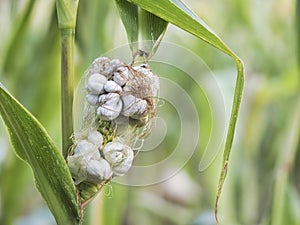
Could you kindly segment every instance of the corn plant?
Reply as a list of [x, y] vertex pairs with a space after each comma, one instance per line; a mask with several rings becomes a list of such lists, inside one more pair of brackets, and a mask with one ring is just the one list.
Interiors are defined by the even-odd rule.
[[[128, 65], [117, 59], [114, 60], [102, 57], [95, 60], [91, 67], [86, 71], [87, 85], [87, 101], [92, 105], [97, 105], [97, 117], [94, 108], [92, 122], [88, 122], [83, 133], [75, 134], [73, 126], [74, 58], [75, 33], [78, 5], [80, 1], [62, 0], [56, 0], [56, 5], [61, 46], [61, 67], [62, 141], [61, 152], [38, 120], [1, 85], [0, 90], [0, 113], [9, 133], [11, 141], [17, 156], [28, 163], [33, 172], [36, 186], [44, 199], [56, 220], [57, 224], [82, 224], [84, 209], [97, 192], [115, 176], [124, 174], [130, 168], [133, 156], [129, 147], [120, 141], [115, 143], [115, 131], [112, 126], [122, 110], [123, 116], [128, 115], [133, 140], [145, 134], [145, 121], [150, 121], [155, 115], [155, 101], [147, 95], [155, 95], [156, 85], [146, 85], [146, 90], [155, 90], [145, 96], [139, 93], [134, 96], [142, 107], [149, 110], [142, 111], [126, 108], [129, 110], [120, 109], [117, 115], [111, 114], [104, 110], [111, 105], [107, 104], [113, 102], [115, 107], [119, 107], [119, 98], [115, 92], [125, 90], [121, 88], [123, 80], [116, 80], [126, 74], [138, 74], [142, 78], [136, 83], [128, 79], [124, 82], [132, 95], [141, 82], [155, 83], [156, 77], [144, 64]], [[218, 203], [227, 173], [230, 153], [232, 146], [244, 84], [244, 73], [243, 64], [239, 57], [199, 18], [180, 0], [145, 1], [141, 0], [116, 0], [115, 2], [126, 31], [132, 54], [133, 60], [147, 62], [156, 52], [167, 28], [168, 22], [193, 35], [231, 57], [235, 62], [237, 70], [237, 75], [231, 114], [227, 133], [215, 203], [215, 212], [216, 220], [218, 224]], [[90, 155], [90, 149], [97, 149], [103, 146], [101, 155]], [[123, 158], [121, 163], [115, 160], [120, 154]], [[95, 70], [105, 76], [94, 76]], [[99, 100], [95, 100], [94, 95], [100, 95]], [[124, 96], [122, 100], [123, 106], [127, 100]], [[107, 68], [112, 70], [104, 74]], [[89, 163], [83, 165], [82, 160]], [[28, 8], [33, 6], [29, 3]], [[91, 114], [87, 114], [88, 119]]]

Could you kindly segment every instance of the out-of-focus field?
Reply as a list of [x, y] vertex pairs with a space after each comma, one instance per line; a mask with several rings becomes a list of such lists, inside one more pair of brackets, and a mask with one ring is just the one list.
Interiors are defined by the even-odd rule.
[[[222, 225], [300, 225], [300, 156], [299, 133], [300, 121], [299, 62], [298, 29], [300, 23], [296, 19], [296, 1], [290, 0], [242, 0], [211, 1], [185, 0], [186, 4], [216, 32], [244, 61], [246, 70], [245, 89], [227, 177], [220, 201], [219, 217]], [[210, 137], [215, 135], [214, 121], [218, 119], [211, 115], [210, 103], [197, 83], [179, 70], [159, 68], [154, 63], [153, 69], [160, 76], [173, 81], [189, 95], [196, 109], [201, 127], [199, 134], [199, 142], [192, 156], [175, 175], [164, 182], [138, 187], [113, 183], [105, 188], [88, 208], [85, 217], [85, 225], [139, 225], [175, 225], [179, 224], [202, 225], [215, 224], [214, 215], [214, 203], [222, 155], [221, 150], [206, 170], [199, 172], [198, 166]], [[60, 46], [54, 0], [37, 1], [29, 0], [0, 0], [0, 82], [40, 120], [56, 143], [60, 145], [61, 128], [60, 103]], [[0, 225], [55, 225], [54, 219], [34, 186], [34, 181], [29, 167], [14, 155], [5, 127], [1, 121], [0, 126]], [[80, 1], [77, 24], [75, 58], [77, 83], [93, 59], [111, 50], [127, 43], [126, 34], [113, 1], [109, 0]], [[210, 69], [220, 87], [225, 104], [220, 105], [220, 117], [224, 116], [227, 122], [233, 96], [236, 74], [234, 62], [228, 57], [212, 47], [170, 24], [163, 40], [188, 49], [201, 58]], [[159, 116], [163, 118], [167, 126], [165, 139], [155, 151], [138, 155], [136, 163], [151, 164], [161, 161], [171, 155], [180, 137], [181, 124], [176, 108], [166, 101], [159, 109]], [[149, 176], [156, 176], [166, 173], [172, 167], [168, 164], [165, 171], [154, 170]], [[199, 71], [199, 77], [204, 76], [204, 71]], [[134, 179], [147, 179], [142, 176]], [[192, 64], [187, 67], [193, 68]]]

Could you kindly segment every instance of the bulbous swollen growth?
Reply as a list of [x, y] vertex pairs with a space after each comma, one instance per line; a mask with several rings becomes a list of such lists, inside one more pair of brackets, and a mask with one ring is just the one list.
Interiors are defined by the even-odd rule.
[[[69, 168], [75, 183], [83, 201], [87, 201], [105, 184], [111, 180], [114, 176], [122, 176], [127, 173], [132, 165], [134, 154], [133, 149], [136, 142], [149, 134], [151, 130], [151, 125], [156, 114], [156, 100], [159, 90], [159, 79], [151, 70], [147, 64], [143, 64], [133, 67], [122, 62], [118, 59], [112, 59], [105, 57], [98, 57], [92, 64], [85, 74], [85, 93], [84, 110], [81, 129], [74, 134], [74, 144], [67, 159]], [[94, 192], [93, 186], [98, 187]]]

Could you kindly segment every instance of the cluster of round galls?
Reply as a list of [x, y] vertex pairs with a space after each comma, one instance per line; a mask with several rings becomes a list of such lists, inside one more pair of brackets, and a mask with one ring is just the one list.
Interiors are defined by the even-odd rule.
[[[68, 158], [68, 165], [71, 173], [76, 185], [86, 181], [96, 184], [100, 184], [104, 181], [110, 180], [114, 176], [122, 176], [131, 168], [134, 155], [133, 150], [127, 142], [121, 137], [114, 135], [112, 140], [106, 137], [107, 134], [102, 132], [102, 126], [111, 126], [116, 125], [116, 121], [121, 119], [129, 124], [129, 120], [140, 121], [147, 117], [152, 117], [151, 113], [155, 112], [155, 107], [153, 97], [158, 96], [159, 84], [158, 77], [152, 73], [148, 66], [144, 64], [134, 67], [129, 66], [117, 59], [112, 59], [105, 57], [101, 57], [96, 59], [86, 73], [86, 103], [88, 107], [86, 118], [92, 118], [91, 127], [85, 127], [79, 136], [75, 137], [75, 141], [72, 153]], [[108, 121], [104, 125], [98, 121]]]
[[121, 176], [125, 174], [131, 167], [134, 156], [132, 149], [128, 146], [122, 143], [122, 139], [110, 142], [103, 146], [103, 138], [101, 133], [96, 130], [90, 130], [86, 137], [76, 143], [74, 150], [74, 154], [68, 157], [68, 165], [71, 173], [76, 185], [84, 181], [93, 182], [91, 183], [100, 184], [104, 180], [108, 180], [112, 178], [112, 176]]
[[97, 107], [97, 114], [101, 120], [111, 121], [123, 116], [134, 119], [139, 119], [146, 116], [152, 106], [148, 99], [154, 96], [157, 96], [159, 85], [158, 77], [152, 73], [146, 64], [144, 64], [134, 67], [129, 66], [117, 59], [111, 59], [104, 57], [100, 57], [94, 61], [90, 69], [87, 74], [86, 89], [88, 93], [85, 100], [92, 106]]

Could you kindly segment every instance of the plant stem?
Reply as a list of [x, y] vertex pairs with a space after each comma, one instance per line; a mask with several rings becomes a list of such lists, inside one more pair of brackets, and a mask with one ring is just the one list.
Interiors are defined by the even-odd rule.
[[64, 157], [66, 158], [68, 153], [69, 148], [71, 147], [72, 143], [71, 137], [73, 133], [73, 119], [72, 115], [73, 99], [73, 89], [74, 67], [74, 45], [75, 29], [70, 29], [64, 28], [66, 29], [61, 29], [61, 93], [62, 115], [62, 152]]

